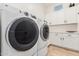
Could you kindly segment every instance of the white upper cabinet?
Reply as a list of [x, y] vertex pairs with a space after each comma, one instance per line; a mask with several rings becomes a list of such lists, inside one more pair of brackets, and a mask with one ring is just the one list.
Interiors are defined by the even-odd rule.
[[77, 23], [77, 4], [71, 3], [53, 3], [55, 4], [51, 4], [51, 6], [48, 10], [48, 14], [47, 12], [46, 17], [52, 25], [65, 24]]
[[64, 9], [63, 4], [54, 4], [54, 11], [53, 9], [54, 13], [53, 11], [54, 17], [54, 23], [57, 24], [64, 24]]
[[59, 3], [61, 4], [57, 3], [53, 3], [55, 4], [51, 4], [50, 8], [48, 9], [48, 13], [46, 14], [46, 18], [50, 20], [49, 21], [52, 25], [63, 24], [64, 24], [64, 11], [63, 4]]
[[77, 8], [76, 4], [72, 3], [66, 3], [68, 4], [64, 4], [64, 8], [65, 12], [64, 10], [65, 14], [65, 18], [64, 23], [69, 23], [67, 24], [73, 23], [77, 23], [77, 14], [76, 10], [77, 12], [76, 8]]

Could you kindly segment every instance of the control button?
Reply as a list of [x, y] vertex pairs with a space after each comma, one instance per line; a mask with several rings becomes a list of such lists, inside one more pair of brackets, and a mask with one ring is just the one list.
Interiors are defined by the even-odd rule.
[[27, 17], [29, 15], [28, 12], [24, 12], [24, 13]]
[[35, 19], [36, 19], [36, 16], [32, 15], [30, 16]]

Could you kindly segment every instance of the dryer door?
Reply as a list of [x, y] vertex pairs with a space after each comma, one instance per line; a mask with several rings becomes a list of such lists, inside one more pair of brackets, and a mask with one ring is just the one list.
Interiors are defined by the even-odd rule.
[[43, 24], [43, 25], [40, 30], [40, 34], [41, 38], [45, 41], [47, 41], [47, 40], [49, 36], [49, 26], [47, 24]]
[[10, 27], [9, 31], [8, 32], [8, 38], [10, 43], [12, 47], [16, 49], [16, 50], [23, 51], [31, 49], [36, 43], [38, 39], [39, 34], [39, 30], [37, 25], [36, 22], [35, 22], [31, 19], [29, 18], [23, 17], [18, 19], [14, 22], [13, 23]]

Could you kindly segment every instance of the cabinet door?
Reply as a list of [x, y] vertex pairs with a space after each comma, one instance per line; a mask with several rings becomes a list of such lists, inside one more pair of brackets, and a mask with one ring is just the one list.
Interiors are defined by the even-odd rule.
[[65, 18], [64, 23], [77, 23], [77, 15], [76, 10], [76, 6], [68, 8], [65, 8]]
[[70, 35], [67, 34], [63, 36], [64, 38], [63, 42], [62, 40], [62, 45], [63, 47], [75, 50], [78, 50], [79, 52], [79, 35], [74, 34], [76, 35], [72, 35], [68, 34]]
[[64, 10], [63, 9], [59, 11], [56, 11], [52, 14], [54, 14], [53, 18], [54, 16], [53, 20], [54, 18], [54, 23], [55, 25], [60, 24], [64, 24], [64, 18], [65, 20], [64, 15]]
[[50, 20], [48, 21], [53, 25], [63, 24], [64, 22], [64, 9], [63, 4], [56, 3], [56, 4], [51, 5], [51, 8], [50, 6], [48, 12], [47, 10], [46, 18]]
[[77, 7], [77, 17], [78, 29], [78, 33], [79, 31], [79, 4]]
[[49, 25], [54, 25], [55, 24], [54, 20], [54, 16], [53, 12], [50, 12], [45, 15], [47, 16], [45, 16], [49, 23]]
[[64, 24], [64, 10], [60, 10], [62, 11], [52, 11], [46, 15], [46, 17], [52, 25], [63, 24]]
[[52, 40], [52, 44], [59, 45], [57, 46], [62, 46], [61, 40], [62, 34], [58, 33], [54, 33], [53, 36]]

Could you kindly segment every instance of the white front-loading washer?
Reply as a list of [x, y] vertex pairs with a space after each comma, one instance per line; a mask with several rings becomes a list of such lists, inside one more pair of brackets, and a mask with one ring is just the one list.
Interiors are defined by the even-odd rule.
[[37, 42], [39, 38], [39, 27], [37, 26], [39, 26], [37, 22], [37, 19], [36, 19], [32, 16], [30, 14], [26, 16], [24, 13], [17, 9], [5, 4], [1, 4], [0, 7], [0, 37], [1, 35], [0, 40], [0, 55], [7, 55], [11, 56], [9, 55], [14, 56], [14, 55], [21, 56], [19, 55], [23, 56], [32, 55], [37, 55]]
[[38, 22], [40, 26], [39, 25], [40, 29], [40, 36], [38, 42], [38, 54], [39, 56], [43, 56], [47, 54], [47, 52], [49, 41], [49, 27], [47, 21], [38, 19]]

